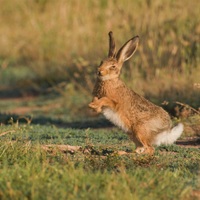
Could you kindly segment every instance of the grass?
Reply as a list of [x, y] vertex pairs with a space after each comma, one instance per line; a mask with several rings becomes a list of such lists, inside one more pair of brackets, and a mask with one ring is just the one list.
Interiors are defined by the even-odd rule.
[[[129, 199], [195, 199], [194, 192], [199, 189], [199, 150], [197, 149], [179, 147], [174, 145], [168, 147], [162, 146], [158, 148], [155, 155], [151, 157], [147, 156], [138, 156], [134, 154], [129, 154], [124, 156], [120, 156], [114, 153], [116, 150], [128, 148], [130, 152], [133, 151], [134, 146], [123, 133], [116, 133], [116, 128], [109, 131], [103, 130], [90, 130], [58, 129], [51, 126], [29, 125], [21, 125], [16, 128], [13, 124], [12, 126], [1, 126], [1, 131], [15, 130], [15, 132], [6, 134], [0, 138], [0, 169], [1, 173], [0, 182], [0, 193], [1, 199], [84, 199], [122, 199], [120, 198]], [[91, 144], [99, 155], [90, 153], [84, 154], [80, 152], [72, 154], [54, 149], [54, 151], [46, 151], [41, 148], [42, 144], [49, 144], [47, 143], [78, 145], [85, 147]], [[107, 150], [107, 154], [102, 155], [103, 150]]]

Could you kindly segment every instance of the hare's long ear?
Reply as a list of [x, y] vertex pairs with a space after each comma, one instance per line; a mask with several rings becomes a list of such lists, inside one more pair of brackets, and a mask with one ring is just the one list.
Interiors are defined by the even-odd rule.
[[128, 41], [121, 47], [116, 56], [118, 62], [121, 63], [122, 63], [129, 59], [135, 52], [138, 46], [139, 42], [139, 36], [136, 36], [134, 37]]
[[112, 31], [110, 31], [109, 34], [109, 50], [108, 57], [112, 57], [111, 58], [115, 57], [116, 51], [115, 47], [115, 43]]

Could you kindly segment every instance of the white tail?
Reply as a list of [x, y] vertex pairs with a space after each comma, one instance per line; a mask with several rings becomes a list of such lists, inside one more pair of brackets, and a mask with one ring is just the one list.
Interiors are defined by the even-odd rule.
[[165, 145], [173, 144], [181, 135], [183, 131], [184, 127], [182, 123], [179, 123], [178, 125], [174, 127], [169, 131], [165, 131], [159, 134], [156, 138], [153, 144], [156, 145], [167, 144]]

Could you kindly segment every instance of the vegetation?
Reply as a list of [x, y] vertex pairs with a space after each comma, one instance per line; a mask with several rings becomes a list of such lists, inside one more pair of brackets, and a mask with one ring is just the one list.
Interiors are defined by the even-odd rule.
[[[200, 123], [200, 22], [199, 1], [174, 0], [142, 0], [110, 0], [88, 0], [83, 2], [79, 0], [28, 0], [17, 0], [13, 1], [1, 0], [0, 5], [0, 140], [0, 199], [173, 199], [199, 199], [200, 195], [200, 164], [199, 147]], [[132, 89], [159, 105], [163, 106], [172, 116], [173, 122], [182, 121], [185, 127], [181, 140], [174, 145], [157, 147], [155, 156], [137, 156], [134, 152], [134, 145], [127, 136], [104, 119], [91, 111], [87, 106], [92, 97], [91, 92], [94, 85], [96, 67], [107, 54], [108, 48], [108, 38], [107, 34], [112, 29], [118, 48], [128, 39], [136, 35], [140, 35], [140, 44], [137, 52], [132, 59], [125, 64], [121, 77]], [[81, 148], [75, 152], [58, 148], [58, 145], [70, 145]], [[118, 155], [119, 150], [127, 153], [123, 155]], [[57, 145], [46, 148], [46, 145]]]
[[[199, 82], [200, 71], [199, 67], [200, 43], [199, 39], [200, 29], [200, 18], [198, 0], [186, 1], [187, 0], [169, 1], [152, 0], [140, 1], [120, 0], [112, 1], [99, 1], [89, 0], [83, 4], [80, 0], [70, 1], [59, 0], [57, 1], [35, 0], [28, 1], [24, 0], [9, 1], [1, 0], [1, 7], [0, 18], [1, 34], [0, 59], [1, 63], [0, 80], [2, 85], [11, 85], [20, 88], [20, 93], [26, 94], [29, 90], [39, 92], [44, 89], [54, 86], [60, 92], [60, 86], [64, 87], [67, 91], [68, 95], [64, 96], [75, 96], [78, 91], [88, 100], [93, 86], [95, 67], [99, 64], [100, 60], [107, 55], [108, 45], [108, 38], [107, 34], [111, 29], [114, 33], [118, 48], [129, 38], [135, 35], [140, 35], [140, 46], [135, 56], [124, 68], [122, 76], [129, 86], [159, 104], [166, 99], [171, 103], [177, 100], [181, 102], [186, 103], [198, 109], [199, 105], [199, 89], [196, 87]], [[172, 105], [167, 106], [171, 110]]]
[[[116, 152], [120, 149], [133, 152], [133, 145], [123, 133], [116, 133], [117, 129], [110, 129], [108, 134], [106, 130], [87, 130], [63, 129], [58, 129], [54, 126], [26, 125], [17, 126], [14, 125], [1, 127], [4, 132], [13, 131], [0, 138], [0, 170], [1, 174], [0, 179], [0, 199], [86, 199], [125, 199], [197, 199], [196, 193], [200, 186], [198, 177], [200, 157], [198, 149], [190, 148], [183, 148], [175, 145], [168, 147], [162, 146], [158, 148], [155, 156], [138, 156], [132, 153], [120, 157]], [[81, 151], [73, 153], [65, 151], [59, 151], [56, 147], [47, 152], [43, 147], [42, 144], [60, 144], [83, 145]], [[84, 149], [93, 149], [88, 152], [84, 153]]]

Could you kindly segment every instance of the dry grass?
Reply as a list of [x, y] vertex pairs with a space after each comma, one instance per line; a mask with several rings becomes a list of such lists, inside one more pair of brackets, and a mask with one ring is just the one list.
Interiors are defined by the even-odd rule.
[[30, 70], [29, 74], [33, 74], [35, 78], [33, 80], [25, 76], [19, 80], [17, 84], [20, 89], [33, 87], [36, 91], [42, 87], [48, 87], [53, 85], [55, 90], [63, 95], [67, 99], [66, 103], [71, 101], [71, 96], [78, 97], [77, 90], [88, 99], [93, 86], [95, 66], [107, 55], [108, 40], [107, 33], [111, 30], [113, 31], [116, 39], [117, 47], [120, 47], [126, 40], [135, 35], [140, 35], [140, 45], [138, 51], [132, 60], [126, 63], [124, 67], [122, 77], [130, 87], [159, 104], [165, 100], [170, 102], [179, 101], [190, 105], [198, 109], [199, 105], [199, 91], [198, 87], [193, 87], [199, 85], [200, 67], [200, 19], [199, 4], [198, 0], [189, 1], [185, 0], [169, 1], [160, 0], [150, 1], [113, 0], [109, 1], [101, 0], [99, 1], [89, 0], [83, 3], [78, 0], [54, 0], [50, 1], [44, 0], [16, 0], [12, 1], [2, 0], [0, 2], [0, 73], [11, 69], [13, 70], [22, 65]]
[[[148, 69], [149, 65], [166, 67], [165, 66], [181, 65], [179, 62], [183, 62], [180, 57], [184, 50], [183, 48], [191, 47], [195, 48], [199, 41], [200, 26], [199, 21], [200, 18], [198, 4], [197, 0], [190, 2], [185, 0], [181, 1], [164, 1], [155, 0], [154, 2], [148, 1], [138, 1], [134, 2], [129, 0], [123, 1], [96, 1], [90, 0], [83, 3], [77, 0], [73, 1], [66, 1], [62, 0], [56, 1], [35, 1], [17, 0], [13, 1], [1, 0], [0, 4], [1, 10], [0, 26], [1, 28], [1, 40], [0, 55], [5, 58], [10, 57], [21, 59], [47, 61], [54, 61], [60, 64], [72, 61], [78, 57], [86, 56], [88, 58], [97, 59], [96, 54], [101, 56], [106, 53], [107, 39], [106, 35], [109, 30], [113, 30], [116, 36], [117, 44], [136, 34], [140, 35], [141, 39], [140, 52], [142, 60], [143, 66]], [[166, 63], [159, 63], [163, 60]]]

